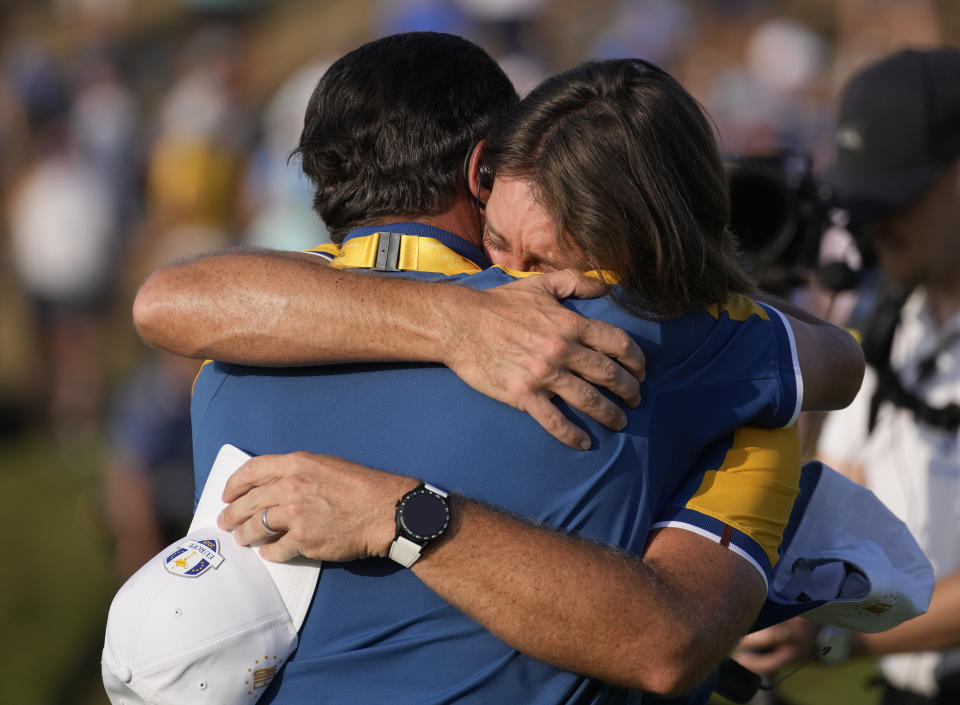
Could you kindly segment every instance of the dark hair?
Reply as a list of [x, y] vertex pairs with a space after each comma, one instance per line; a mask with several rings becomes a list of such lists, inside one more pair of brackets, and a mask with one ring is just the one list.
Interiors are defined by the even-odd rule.
[[301, 156], [303, 169], [315, 187], [314, 207], [327, 225], [335, 242], [340, 242], [350, 229], [395, 217], [418, 217], [440, 213], [451, 205], [461, 184], [460, 168], [469, 147], [484, 136], [491, 122], [515, 107], [519, 97], [504, 72], [484, 50], [459, 36], [428, 32], [414, 32], [386, 37], [363, 45], [336, 61], [320, 80], [309, 101], [300, 141], [295, 153]]
[[534, 195], [555, 221], [560, 249], [580, 248], [595, 269], [614, 271], [621, 286], [616, 294], [624, 307], [641, 315], [668, 316], [687, 312], [707, 304], [725, 301], [731, 293], [754, 293], [754, 285], [739, 264], [736, 242], [729, 230], [730, 206], [726, 176], [712, 129], [701, 107], [674, 78], [659, 68], [637, 58], [586, 63], [546, 80], [523, 100], [514, 116], [496, 125], [483, 155], [493, 173], [530, 180]]

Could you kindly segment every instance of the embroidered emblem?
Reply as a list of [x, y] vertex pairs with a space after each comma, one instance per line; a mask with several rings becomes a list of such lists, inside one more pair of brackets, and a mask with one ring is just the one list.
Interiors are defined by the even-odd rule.
[[899, 605], [900, 600], [895, 593], [886, 593], [888, 594], [878, 595], [858, 606], [858, 611], [860, 614], [881, 615]]
[[247, 676], [243, 683], [248, 687], [247, 695], [253, 695], [254, 701], [262, 694], [262, 690], [268, 686], [275, 676], [283, 662], [275, 655], [271, 657], [265, 655], [262, 660], [257, 659], [251, 667], [247, 669]]
[[193, 578], [201, 576], [211, 568], [217, 569], [225, 559], [219, 552], [219, 542], [215, 539], [205, 539], [201, 540], [185, 539], [178, 544], [176, 549], [165, 558], [164, 564], [168, 572], [184, 577]]

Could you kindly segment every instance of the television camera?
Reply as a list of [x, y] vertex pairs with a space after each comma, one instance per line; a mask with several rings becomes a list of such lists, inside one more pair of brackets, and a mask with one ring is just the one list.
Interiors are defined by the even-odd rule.
[[732, 207], [731, 230], [738, 239], [745, 262], [763, 290], [782, 297], [808, 283], [811, 271], [824, 289], [836, 292], [856, 289], [859, 280], [857, 272], [842, 262], [819, 263], [820, 239], [830, 226], [841, 226], [850, 231], [865, 262], [870, 256], [869, 246], [845, 212], [835, 207], [831, 188], [813, 176], [811, 157], [807, 153], [785, 150], [766, 154], [724, 158]]

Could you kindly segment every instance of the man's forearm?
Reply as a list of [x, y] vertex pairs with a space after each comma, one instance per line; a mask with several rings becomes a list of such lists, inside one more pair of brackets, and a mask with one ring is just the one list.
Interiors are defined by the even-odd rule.
[[[652, 536], [641, 560], [620, 551], [533, 525], [496, 510], [453, 496], [451, 525], [440, 542], [430, 548], [411, 569], [426, 585], [515, 648], [548, 663], [631, 688], [675, 695], [694, 687], [730, 651], [755, 618], [765, 596], [764, 582], [753, 566], [725, 546], [683, 529], [662, 529]], [[271, 526], [285, 533], [259, 549], [267, 560], [284, 561], [298, 555], [324, 560], [344, 561], [366, 556], [386, 556], [395, 534], [395, 501], [418, 483], [414, 479], [364, 467], [337, 457], [306, 453], [253, 457], [229, 479], [222, 499], [229, 504], [218, 524], [245, 546], [266, 539], [261, 519], [263, 509], [269, 509]]]
[[764, 596], [763, 582], [755, 570], [733, 552], [691, 532], [666, 528], [654, 537], [642, 561], [617, 550], [533, 526], [462, 499], [455, 499], [455, 516], [459, 517], [450, 537], [413, 566], [414, 573], [443, 598], [457, 606], [515, 648], [551, 664], [631, 688], [671, 695], [686, 692], [706, 677], [748, 628]]
[[[231, 251], [165, 267], [155, 271], [141, 287], [134, 304], [134, 321], [142, 338], [149, 344], [184, 356], [258, 365], [297, 365], [349, 360], [388, 360], [439, 361], [446, 330], [443, 308], [423, 293], [434, 285], [421, 282], [384, 279], [331, 269], [318, 256], [299, 253]], [[451, 287], [444, 300], [467, 299], [476, 292]]]

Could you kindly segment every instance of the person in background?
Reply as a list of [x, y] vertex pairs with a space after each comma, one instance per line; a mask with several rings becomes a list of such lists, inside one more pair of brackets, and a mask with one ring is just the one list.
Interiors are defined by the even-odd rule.
[[189, 407], [191, 389], [198, 367], [197, 361], [155, 350], [124, 382], [117, 393], [108, 420], [109, 457], [104, 474], [105, 515], [115, 548], [115, 565], [117, 577], [122, 581], [131, 575], [152, 556], [185, 533], [192, 515], [191, 495], [193, 483]]
[[15, 86], [19, 85], [34, 145], [27, 166], [12, 185], [5, 221], [10, 235], [10, 251], [14, 272], [29, 300], [35, 360], [30, 370], [36, 414], [62, 444], [72, 445], [92, 442], [100, 429], [101, 404], [105, 385], [104, 332], [118, 273], [116, 256], [119, 228], [117, 195], [83, 143], [75, 119], [75, 88], [44, 50], [24, 49], [12, 61]]
[[756, 671], [770, 673], [812, 652], [816, 643], [833, 647], [825, 659], [836, 664], [850, 657], [878, 657], [885, 684], [883, 705], [943, 705], [960, 702], [960, 362], [960, 51], [952, 47], [900, 52], [873, 63], [854, 76], [843, 91], [836, 134], [837, 162], [827, 175], [841, 202], [867, 225], [888, 286], [863, 334], [868, 367], [863, 386], [853, 406], [828, 416], [817, 449], [823, 459], [869, 487], [908, 525], [932, 563], [937, 580], [929, 612], [884, 633], [871, 634], [850, 633], [797, 620], [748, 637], [737, 654], [738, 662]]

